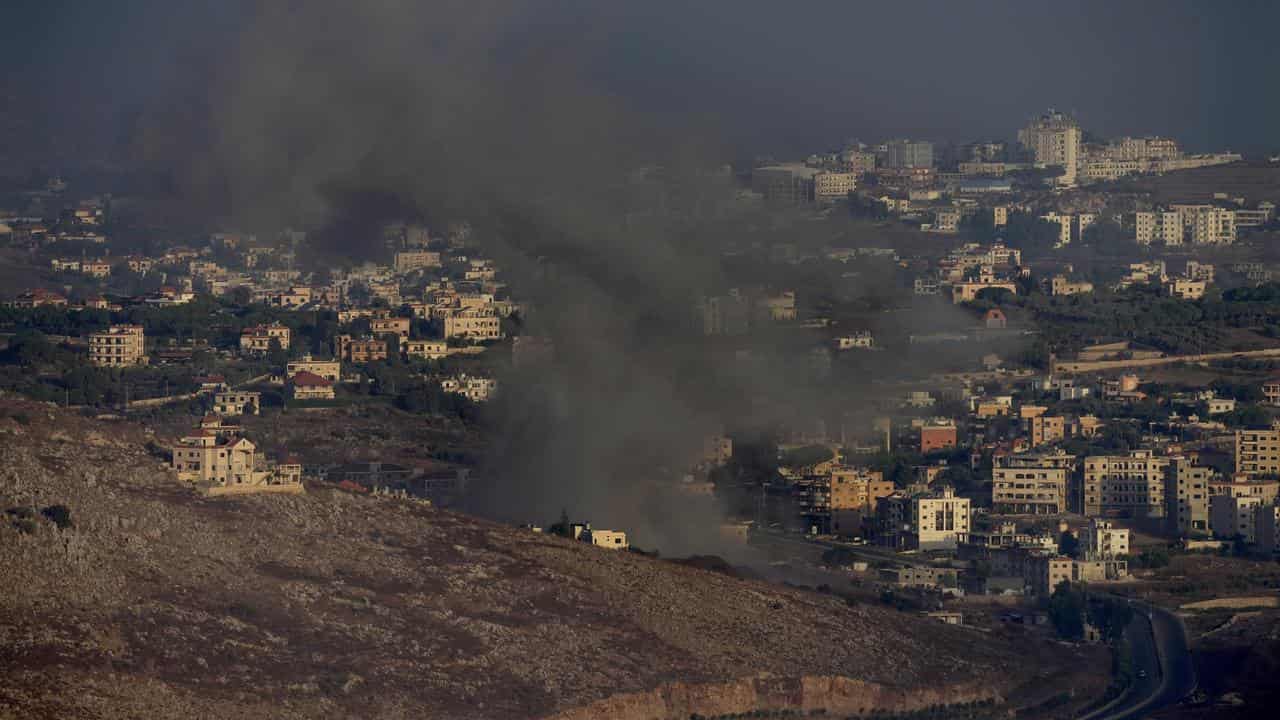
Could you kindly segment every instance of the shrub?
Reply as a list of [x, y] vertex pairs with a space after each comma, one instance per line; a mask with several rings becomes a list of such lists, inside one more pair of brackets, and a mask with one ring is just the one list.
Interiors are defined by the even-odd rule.
[[41, 512], [42, 515], [53, 522], [61, 529], [67, 529], [73, 527], [70, 510], [65, 505], [57, 504], [44, 508]]

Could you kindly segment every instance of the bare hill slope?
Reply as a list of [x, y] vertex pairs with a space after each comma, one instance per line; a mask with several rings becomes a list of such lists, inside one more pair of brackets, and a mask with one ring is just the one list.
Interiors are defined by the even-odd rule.
[[[0, 399], [0, 718], [340, 718], [686, 717], [758, 706], [857, 709], [973, 700], [1009, 694], [1070, 653], [1052, 646], [1014, 648], [1013, 642], [871, 606], [850, 607], [835, 597], [744, 580], [633, 554], [602, 550], [400, 500], [360, 497], [316, 487], [304, 495], [205, 499], [178, 485], [159, 458], [146, 452], [147, 432], [127, 423], [101, 423], [9, 396]], [[73, 526], [61, 529], [40, 510], [67, 505]]]

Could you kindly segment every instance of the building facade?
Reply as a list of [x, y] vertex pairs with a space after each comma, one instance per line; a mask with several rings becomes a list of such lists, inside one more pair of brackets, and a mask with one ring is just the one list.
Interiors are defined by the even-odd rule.
[[1084, 459], [1082, 488], [1083, 498], [1082, 507], [1085, 515], [1092, 517], [1164, 518], [1165, 482], [1170, 460], [1166, 458], [1153, 456], [1150, 451], [1138, 450], [1124, 456], [1091, 456]]
[[143, 327], [139, 325], [113, 325], [104, 332], [94, 333], [89, 336], [89, 360], [91, 364], [101, 367], [123, 367], [146, 364], [145, 335]]

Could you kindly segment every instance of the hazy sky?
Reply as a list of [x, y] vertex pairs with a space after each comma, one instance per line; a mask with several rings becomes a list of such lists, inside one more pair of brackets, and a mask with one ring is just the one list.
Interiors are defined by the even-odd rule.
[[[585, 83], [650, 112], [712, 119], [739, 153], [788, 153], [834, 146], [847, 136], [870, 140], [898, 134], [940, 139], [1009, 138], [1028, 117], [1050, 106], [1074, 112], [1086, 127], [1100, 134], [1167, 134], [1193, 149], [1269, 150], [1280, 145], [1280, 93], [1276, 92], [1280, 58], [1280, 3], [1260, 1], [1056, 2], [1009, 0], [914, 2], [626, 2], [544, 2], [522, 33], [495, 39], [495, 54], [507, 43], [579, 42]], [[53, 136], [78, 138], [78, 153], [118, 142], [138, 108], [175, 102], [235, 53], [238, 35], [250, 22], [258, 3], [212, 0], [206, 2], [7, 0], [0, 11], [7, 38], [1, 46], [4, 155], [45, 146]], [[352, 33], [351, 43], [378, 43], [378, 38]], [[445, 3], [455, 17], [467, 3]]]

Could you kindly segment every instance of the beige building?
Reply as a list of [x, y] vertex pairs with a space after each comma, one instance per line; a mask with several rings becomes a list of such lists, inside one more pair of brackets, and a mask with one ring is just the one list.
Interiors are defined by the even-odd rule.
[[1068, 481], [1075, 463], [1074, 457], [1064, 454], [1050, 455], [1009, 455], [998, 457], [992, 471], [993, 478], [992, 501], [996, 512], [1035, 514], [1059, 514], [1067, 511]]
[[446, 340], [409, 340], [401, 344], [406, 357], [430, 360], [437, 360], [448, 356], [449, 350]]
[[1030, 441], [1031, 446], [1035, 447], [1064, 440], [1066, 427], [1065, 418], [1061, 416], [1038, 415], [1029, 419]]
[[1070, 186], [1076, 184], [1078, 167], [1080, 163], [1080, 146], [1082, 134], [1078, 124], [1070, 117], [1062, 113], [1051, 110], [1018, 132], [1018, 141], [1033, 153], [1036, 163], [1045, 166], [1055, 166], [1063, 168], [1063, 175], [1056, 179], [1057, 184]]
[[239, 437], [225, 438], [212, 433], [203, 432], [199, 434], [183, 437], [172, 451], [172, 467], [178, 473], [179, 479], [191, 482], [211, 482], [219, 484], [255, 484], [256, 446], [247, 439]]
[[1124, 456], [1091, 456], [1084, 459], [1083, 492], [1083, 512], [1087, 517], [1114, 516], [1137, 518], [1164, 518], [1165, 482], [1170, 460], [1164, 457], [1155, 457], [1147, 450], [1138, 450]]
[[1183, 223], [1185, 237], [1194, 244], [1205, 245], [1231, 244], [1235, 242], [1237, 235], [1235, 211], [1210, 205], [1171, 205], [1170, 210], [1178, 213]]
[[474, 340], [497, 340], [503, 337], [500, 320], [493, 311], [479, 309], [456, 311], [444, 318], [444, 335], [446, 339], [453, 338], [468, 338]]
[[1024, 576], [1033, 593], [1040, 597], [1049, 597], [1062, 581], [1072, 581], [1074, 574], [1074, 564], [1071, 558], [1049, 553], [1031, 555], [1026, 558], [1024, 565]]
[[1234, 441], [1235, 465], [1236, 473], [1251, 476], [1280, 474], [1280, 429], [1270, 429], [1266, 430], [1236, 430]]
[[1166, 487], [1166, 521], [1169, 534], [1181, 537], [1209, 534], [1209, 483], [1213, 476], [1213, 469], [1193, 465], [1190, 460], [1180, 457], [1171, 458]]
[[1197, 300], [1202, 298], [1206, 291], [1206, 281], [1183, 278], [1170, 278], [1163, 283], [1163, 288], [1166, 294], [1177, 299], [1188, 300]]
[[1134, 217], [1135, 241], [1141, 244], [1147, 245], [1157, 243], [1169, 246], [1179, 246], [1183, 244], [1184, 230], [1183, 222], [1179, 213], [1170, 211], [1161, 212], [1135, 212]]
[[828, 204], [847, 199], [848, 195], [856, 189], [856, 173], [849, 172], [819, 171], [813, 175], [813, 189], [815, 202], [821, 204]]
[[1051, 281], [1051, 295], [1056, 296], [1064, 296], [1093, 293], [1094, 287], [1092, 283], [1085, 281], [1073, 282], [1063, 275], [1055, 275]]
[[1073, 216], [1069, 214], [1060, 214], [1051, 212], [1040, 217], [1041, 220], [1058, 226], [1058, 239], [1057, 244], [1064, 246], [1070, 244], [1072, 238]]
[[82, 274], [97, 278], [103, 278], [108, 277], [111, 273], [112, 268], [109, 262], [102, 261], [86, 261], [81, 264], [80, 270]]
[[289, 392], [290, 398], [296, 401], [331, 400], [335, 398], [333, 383], [327, 379], [306, 371], [300, 371], [289, 379]]
[[860, 533], [865, 520], [874, 517], [876, 505], [881, 498], [887, 497], [894, 492], [893, 482], [883, 478], [883, 473], [859, 468], [838, 466], [832, 468], [827, 478], [829, 489], [830, 532], [841, 535], [854, 535]]
[[421, 250], [417, 251], [404, 251], [395, 253], [394, 266], [396, 272], [405, 273], [415, 270], [442, 267], [441, 255], [439, 252]]
[[1261, 387], [1267, 404], [1274, 406], [1280, 406], [1280, 377], [1274, 377], [1263, 381]]
[[401, 343], [409, 338], [411, 326], [411, 319], [403, 317], [387, 317], [385, 318], [375, 318], [370, 321], [370, 328], [373, 335], [380, 338], [385, 335], [395, 335]]
[[491, 399], [497, 388], [497, 381], [493, 379], [462, 374], [457, 376], [442, 379], [440, 383], [442, 391], [462, 395], [474, 402], [484, 402]]
[[930, 495], [911, 498], [910, 515], [912, 546], [920, 550], [953, 549], [968, 536], [970, 528], [970, 499], [956, 497], [950, 487], [944, 487]]
[[261, 393], [244, 391], [223, 391], [215, 394], [212, 412], [220, 416], [235, 416], [247, 414], [259, 415]]
[[629, 546], [626, 534], [621, 531], [592, 529], [588, 529], [581, 534], [581, 539], [595, 546], [615, 550], [627, 550]]
[[241, 492], [301, 492], [301, 466], [296, 463], [286, 463], [273, 467], [257, 454], [257, 447], [247, 439], [233, 435], [220, 435], [214, 431], [204, 430], [196, 434], [185, 436], [172, 448], [172, 467], [181, 481], [211, 486], [208, 491], [211, 495]]
[[147, 363], [144, 328], [139, 325], [113, 325], [104, 332], [89, 334], [89, 360], [91, 364], [101, 367], [125, 367]]
[[241, 352], [259, 354], [268, 352], [271, 348], [272, 341], [276, 341], [280, 348], [287, 351], [290, 346], [291, 333], [288, 327], [277, 323], [267, 325], [262, 325], [246, 328], [241, 332], [240, 345]]
[[356, 338], [346, 334], [338, 336], [335, 340], [335, 346], [336, 355], [342, 360], [359, 364], [386, 360], [388, 356], [387, 349], [387, 342], [379, 338], [370, 337]]
[[338, 359], [330, 360], [315, 359], [308, 353], [298, 360], [291, 361], [286, 364], [286, 379], [291, 379], [300, 372], [307, 372], [324, 378], [334, 383], [339, 382], [341, 377], [341, 363]]
[[1084, 558], [1089, 561], [1106, 560], [1112, 560], [1129, 555], [1130, 539], [1130, 533], [1128, 529], [1118, 527], [1109, 521], [1093, 518], [1088, 526], [1079, 531], [1080, 548]]

